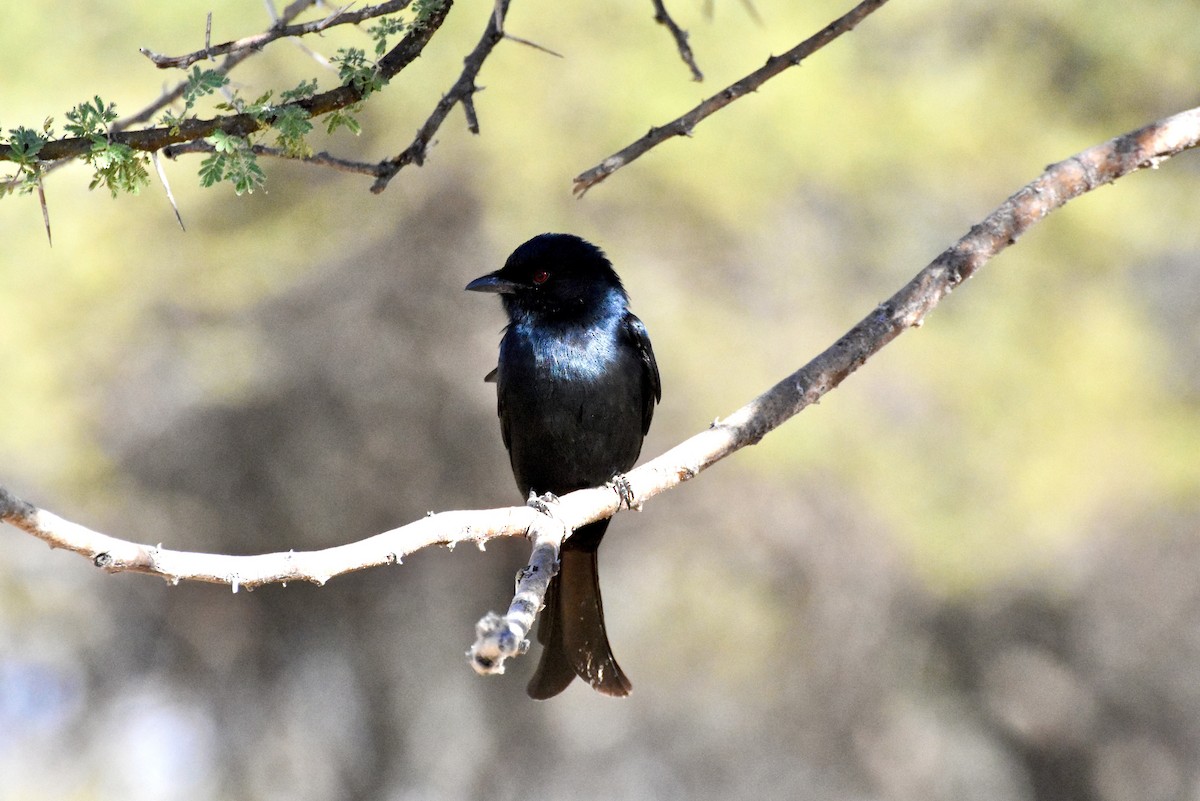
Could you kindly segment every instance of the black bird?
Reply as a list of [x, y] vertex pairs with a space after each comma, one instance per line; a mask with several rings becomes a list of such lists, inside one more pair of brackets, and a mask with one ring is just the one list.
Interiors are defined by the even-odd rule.
[[[659, 372], [645, 327], [628, 309], [628, 296], [611, 264], [599, 247], [568, 234], [541, 234], [518, 247], [501, 269], [470, 282], [466, 290], [500, 293], [509, 322], [500, 345], [498, 367], [484, 379], [496, 382], [502, 436], [520, 492], [560, 494], [601, 485], [634, 466], [661, 392]], [[605, 629], [597, 569], [597, 550], [608, 524], [607, 519], [580, 528], [564, 542], [560, 555], [560, 571], [550, 583], [537, 635], [544, 648], [538, 668], [527, 688], [531, 697], [544, 700], [562, 692], [577, 674], [604, 695], [626, 696], [632, 687], [612, 654]]]

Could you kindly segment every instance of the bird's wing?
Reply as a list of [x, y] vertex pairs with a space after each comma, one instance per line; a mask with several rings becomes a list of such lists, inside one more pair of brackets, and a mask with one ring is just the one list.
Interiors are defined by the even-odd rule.
[[627, 313], [623, 322], [623, 333], [628, 343], [636, 349], [642, 363], [642, 373], [643, 403], [642, 414], [643, 434], [648, 431], [652, 418], [655, 404], [661, 399], [661, 381], [659, 371], [648, 334], [642, 321], [632, 313]]
[[497, 381], [498, 372], [499, 368], [497, 367], [490, 371], [484, 378], [484, 383], [496, 383]]
[[497, 412], [500, 423], [502, 439], [505, 449], [511, 453], [511, 443], [508, 417], [505, 413], [504, 394], [500, 390], [498, 383], [498, 376], [499, 368], [497, 367], [490, 372], [485, 378], [485, 382], [497, 383]]

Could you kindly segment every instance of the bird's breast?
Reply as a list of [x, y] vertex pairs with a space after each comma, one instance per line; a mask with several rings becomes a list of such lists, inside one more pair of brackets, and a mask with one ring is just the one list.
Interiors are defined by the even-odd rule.
[[497, 388], [512, 468], [523, 493], [532, 489], [560, 493], [601, 483], [632, 466], [641, 448], [643, 403], [640, 362], [635, 352], [619, 340], [616, 326], [593, 326], [588, 330], [524, 330], [519, 325], [510, 328], [502, 344]]
[[528, 367], [533, 377], [546, 381], [588, 384], [603, 380], [621, 354], [614, 330], [610, 327], [597, 327], [584, 330], [565, 329], [551, 333], [527, 331], [516, 328], [511, 332], [515, 340], [512, 350]]

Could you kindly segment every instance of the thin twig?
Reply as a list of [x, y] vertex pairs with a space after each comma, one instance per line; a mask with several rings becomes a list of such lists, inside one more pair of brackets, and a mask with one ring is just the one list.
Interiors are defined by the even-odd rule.
[[[116, 122], [112, 127], [112, 131], [120, 132], [147, 121], [164, 108], [178, 101], [189, 83], [185, 80], [178, 83], [136, 114]], [[274, 25], [285, 25], [317, 1], [315, 0], [297, 0], [286, 7], [281, 17], [275, 21]], [[247, 50], [228, 55], [214, 71], [225, 76], [235, 67], [256, 51]], [[148, 53], [143, 47], [140, 51]]]
[[565, 58], [563, 55], [547, 47], [538, 44], [530, 40], [515, 36], [507, 32], [502, 32], [503, 38], [510, 41], [523, 45], [558, 58]]
[[590, 188], [661, 143], [676, 136], [690, 136], [696, 124], [740, 97], [757, 90], [766, 81], [790, 67], [799, 65], [802, 60], [854, 28], [858, 23], [887, 2], [887, 0], [863, 0], [859, 5], [814, 35], [782, 55], [769, 58], [765, 65], [705, 100], [688, 112], [663, 126], [652, 128], [646, 135], [574, 178], [574, 193], [580, 197]]
[[677, 24], [666, 10], [663, 0], [652, 0], [655, 11], [654, 20], [665, 26], [671, 34], [676, 44], [680, 57], [691, 72], [694, 80], [698, 82], [703, 81], [703, 75], [697, 65], [692, 51], [688, 42], [688, 33]]
[[353, 24], [400, 11], [408, 7], [412, 0], [392, 0], [352, 12], [348, 11], [349, 5], [343, 6], [321, 19], [298, 24], [286, 24], [286, 18], [262, 33], [212, 46], [206, 45], [205, 49], [178, 56], [168, 56], [155, 53], [146, 48], [140, 48], [140, 52], [160, 68], [186, 68], [196, 62], [219, 55], [246, 53], [260, 50], [268, 44], [279, 39], [319, 33], [336, 25]]
[[529, 631], [521, 616], [541, 605], [548, 559], [568, 531], [643, 503], [691, 478], [737, 450], [754, 443], [825, 395], [905, 330], [919, 326], [944, 297], [1051, 212], [1079, 196], [1137, 170], [1154, 167], [1182, 151], [1200, 146], [1200, 110], [1199, 106], [1098, 145], [1047, 168], [1040, 177], [1020, 189], [820, 355], [733, 414], [625, 475], [626, 497], [607, 486], [567, 493], [548, 508], [519, 507], [471, 512], [444, 512], [360, 541], [319, 551], [236, 556], [175, 551], [109, 537], [65, 520], [20, 499], [0, 486], [0, 519], [50, 544], [82, 555], [109, 572], [142, 572], [172, 581], [193, 580], [251, 587], [266, 583], [304, 580], [322, 584], [335, 576], [365, 568], [398, 563], [404, 555], [431, 545], [469, 541], [480, 543], [499, 536], [532, 536], [536, 544], [528, 570], [543, 572], [534, 582], [523, 582], [518, 595], [504, 620], [489, 616], [478, 626], [479, 641], [473, 649], [476, 669], [499, 673], [505, 659], [520, 652], [519, 641], [510, 653], [514, 632]]
[[397, 156], [380, 164], [380, 173], [371, 188], [372, 193], [381, 193], [396, 174], [408, 164], [422, 165], [433, 138], [455, 105], [461, 103], [472, 110], [467, 114], [472, 133], [478, 133], [478, 121], [474, 114], [474, 108], [465, 99], [473, 96], [479, 89], [475, 81], [484, 63], [498, 42], [504, 38], [503, 24], [511, 0], [496, 0], [493, 12], [481, 38], [470, 54], [465, 58], [463, 71], [451, 88], [439, 101], [430, 116], [418, 131], [412, 143]]
[[[363, 162], [345, 159], [334, 156], [325, 151], [307, 155], [296, 155], [283, 149], [259, 144], [252, 144], [249, 149], [256, 155], [295, 161], [312, 165], [327, 167], [340, 171], [377, 177], [383, 169], [383, 164], [375, 162]], [[214, 153], [216, 149], [214, 145], [204, 140], [195, 140], [165, 148], [163, 154], [172, 159], [182, 155], [201, 153]]]

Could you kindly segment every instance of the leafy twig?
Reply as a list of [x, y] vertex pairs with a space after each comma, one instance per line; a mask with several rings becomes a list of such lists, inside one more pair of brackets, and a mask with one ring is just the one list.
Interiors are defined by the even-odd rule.
[[[327, 167], [340, 171], [377, 177], [383, 168], [382, 164], [377, 162], [364, 162], [345, 159], [323, 152], [298, 155], [285, 149], [259, 144], [251, 144], [248, 149], [256, 155], [298, 161], [306, 164]], [[217, 151], [215, 145], [205, 140], [197, 140], [166, 148], [165, 154], [172, 158], [187, 154], [203, 153], [211, 154]]]
[[[148, 121], [163, 109], [180, 99], [188, 85], [188, 80], [180, 82], [170, 90], [166, 90], [161, 96], [139, 112], [114, 124], [113, 130], [119, 132]], [[284, 26], [310, 6], [315, 4], [317, 0], [297, 0], [286, 7], [275, 23], [276, 26]], [[244, 50], [229, 55], [214, 69], [218, 74], [225, 75], [256, 51]], [[148, 52], [143, 47], [142, 52]]]
[[[228, 135], [244, 137], [270, 126], [279, 115], [294, 107], [314, 117], [347, 108], [361, 101], [366, 96], [362, 88], [349, 83], [335, 89], [282, 104], [269, 113], [260, 115], [247, 113], [233, 114], [205, 120], [197, 119], [179, 120], [177, 125], [139, 130], [113, 131], [109, 138], [112, 143], [129, 147], [133, 150], [146, 152], [164, 149], [170, 145], [212, 136], [218, 131]], [[396, 46], [378, 61], [375, 68], [381, 80], [386, 82], [415, 60], [444, 21], [454, 0], [441, 0], [421, 26], [414, 26]], [[86, 137], [71, 137], [46, 142], [41, 148], [39, 159], [49, 162], [78, 157], [88, 152], [93, 143]], [[0, 150], [0, 161], [14, 160], [9, 151]]]
[[849, 12], [782, 55], [770, 57], [765, 65], [705, 100], [688, 112], [663, 126], [651, 128], [646, 135], [574, 178], [574, 193], [580, 197], [590, 188], [661, 143], [676, 136], [690, 136], [696, 124], [740, 97], [757, 90], [766, 81], [790, 67], [799, 65], [802, 60], [852, 29], [865, 18], [887, 2], [887, 0], [864, 0]]

